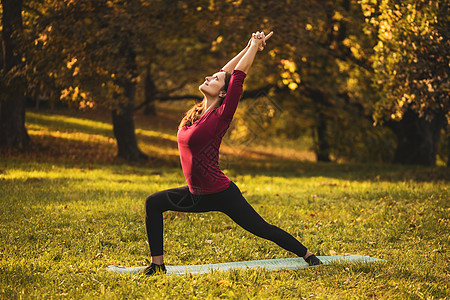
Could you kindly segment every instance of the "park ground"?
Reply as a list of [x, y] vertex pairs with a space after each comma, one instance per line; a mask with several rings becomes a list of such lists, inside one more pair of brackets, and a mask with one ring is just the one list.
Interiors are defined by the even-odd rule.
[[[150, 193], [187, 184], [180, 167], [176, 141], [176, 128], [180, 115], [167, 106], [161, 106], [155, 119], [138, 114], [136, 120], [139, 145], [151, 158], [145, 163], [127, 163], [114, 158], [116, 149], [109, 117], [100, 113], [61, 111], [27, 111], [27, 130], [35, 143], [29, 151], [2, 153], [0, 159], [0, 299], [34, 298], [81, 298], [218, 299], [448, 299], [450, 269], [448, 252], [450, 223], [449, 172], [445, 167], [431, 167], [341, 163], [316, 163], [307, 144], [277, 139], [236, 144], [225, 140], [221, 149], [221, 166], [227, 176], [235, 182], [251, 205], [269, 222], [282, 228], [300, 240], [318, 255], [358, 254], [385, 259], [382, 263], [360, 264], [342, 264], [297, 270], [284, 270], [269, 272], [260, 269], [241, 271], [216, 272], [200, 275], [142, 277], [115, 274], [107, 271], [105, 267], [113, 263], [130, 266], [147, 265], [149, 260], [144, 223], [144, 200]], [[216, 212], [193, 214], [167, 212], [164, 216], [165, 261], [167, 265], [212, 263], [290, 257], [294, 255], [243, 230], [224, 215]]]

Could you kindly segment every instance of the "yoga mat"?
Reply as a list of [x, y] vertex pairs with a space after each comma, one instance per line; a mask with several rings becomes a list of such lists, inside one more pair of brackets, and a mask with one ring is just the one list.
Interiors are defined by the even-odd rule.
[[[184, 265], [174, 266], [166, 265], [167, 275], [200, 274], [204, 274], [214, 270], [225, 271], [231, 269], [240, 269], [263, 268], [269, 271], [284, 269], [288, 270], [301, 269], [310, 267], [304, 260], [303, 258], [283, 258], [279, 259], [258, 260], [222, 263], [198, 265]], [[354, 263], [383, 261], [383, 260], [366, 256], [358, 255], [336, 255], [334, 256], [318, 256], [324, 265], [329, 265], [335, 263], [349, 262]], [[114, 271], [120, 273], [137, 274], [147, 267], [144, 266], [140, 267], [127, 267], [111, 265], [106, 268], [110, 271]]]

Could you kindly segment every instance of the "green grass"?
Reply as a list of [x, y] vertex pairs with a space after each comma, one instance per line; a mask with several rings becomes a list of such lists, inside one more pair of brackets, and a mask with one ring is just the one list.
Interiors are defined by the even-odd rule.
[[[449, 174], [448, 169], [384, 165], [348, 164], [321, 164], [277, 157], [275, 152], [240, 158], [229, 154], [224, 162], [224, 171], [238, 186], [252, 206], [269, 222], [286, 230], [319, 255], [341, 254], [345, 253], [365, 255], [386, 259], [384, 263], [360, 264], [344, 264], [292, 271], [269, 272], [262, 270], [215, 272], [206, 275], [160, 276], [147, 278], [110, 273], [104, 268], [111, 263], [133, 266], [147, 264], [148, 254], [144, 223], [144, 200], [150, 193], [186, 184], [181, 169], [176, 163], [176, 144], [169, 132], [153, 124], [138, 120], [140, 146], [154, 159], [143, 165], [127, 165], [114, 159], [115, 149], [109, 125], [100, 119], [34, 112], [27, 114], [27, 127], [33, 129], [32, 138], [44, 144], [27, 153], [6, 153], [0, 159], [0, 298], [145, 298], [192, 299], [196, 298], [259, 299], [313, 299], [371, 298], [446, 299], [449, 293], [449, 271], [448, 253], [450, 221]], [[193, 214], [166, 212], [164, 222], [165, 264], [193, 264], [290, 257], [296, 257], [272, 243], [254, 236], [240, 228], [224, 215], [216, 212]], [[171, 159], [164, 159], [158, 147], [165, 147]]]

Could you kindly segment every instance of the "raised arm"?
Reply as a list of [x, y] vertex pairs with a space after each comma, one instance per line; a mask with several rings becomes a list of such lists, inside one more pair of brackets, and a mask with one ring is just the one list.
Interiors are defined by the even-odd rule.
[[[248, 49], [243, 54], [232, 71], [231, 77], [227, 92], [222, 104], [218, 109], [217, 112], [221, 119], [227, 121], [222, 124], [223, 128], [217, 128], [225, 132], [229, 125], [237, 108], [240, 97], [242, 93], [244, 79], [254, 59], [255, 55], [258, 50], [262, 50], [265, 44], [265, 40], [271, 36], [272, 32], [265, 38], [264, 34], [258, 32], [253, 35], [249, 43]], [[232, 61], [239, 55], [227, 64], [229, 66], [236, 63], [232, 62]]]
[[[250, 47], [252, 42], [253, 36], [252, 36], [244, 49], [229, 61], [221, 70], [231, 73], [236, 67], [238, 63], [241, 59], [246, 53]], [[260, 51], [262, 51], [264, 46], [265, 46], [265, 41], [269, 39], [273, 33], [273, 31], [266, 36], [261, 40], [263, 40], [262, 44], [259, 48]]]
[[235, 68], [237, 64], [241, 59], [242, 58], [249, 48], [251, 43], [251, 38], [248, 43], [244, 49], [227, 63], [222, 69], [224, 71], [229, 72], [231, 73]]
[[237, 64], [235, 68], [237, 70], [239, 70], [247, 74], [254, 60], [256, 54], [258, 50], [263, 50], [263, 49], [265, 45], [265, 41], [270, 38], [273, 33], [273, 32], [269, 33], [267, 37], [265, 36], [263, 32], [257, 32], [252, 35], [252, 37], [249, 48], [248, 49], [244, 54]]

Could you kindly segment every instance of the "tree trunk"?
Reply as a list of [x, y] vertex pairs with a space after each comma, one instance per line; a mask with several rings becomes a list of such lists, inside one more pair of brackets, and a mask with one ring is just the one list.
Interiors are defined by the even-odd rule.
[[150, 67], [148, 67], [148, 71], [145, 78], [145, 98], [144, 100], [146, 104], [144, 108], [144, 114], [147, 115], [156, 116], [156, 109], [154, 101], [156, 92], [157, 92], [156, 86], [152, 78], [151, 73]]
[[389, 122], [387, 124], [393, 131], [397, 137], [398, 142], [394, 157], [394, 163], [407, 164], [413, 164], [431, 166], [435, 166], [439, 139], [445, 120], [444, 115], [437, 115], [430, 121], [418, 117], [417, 113], [408, 110], [401, 121], [397, 122]]
[[127, 71], [132, 76], [123, 75], [116, 81], [124, 90], [125, 101], [119, 102], [117, 108], [112, 110], [112, 115], [113, 131], [117, 141], [118, 151], [117, 157], [132, 161], [147, 160], [148, 156], [143, 153], [138, 147], [135, 133], [134, 118], [134, 103], [136, 91], [136, 76], [137, 70], [136, 55], [131, 43], [132, 33], [125, 31], [119, 43], [119, 53], [127, 59], [125, 63]]
[[327, 140], [327, 133], [326, 135], [327, 127], [326, 118], [324, 114], [322, 113], [318, 113], [317, 116], [317, 123], [316, 127], [317, 133], [317, 146], [316, 153], [317, 161], [328, 162], [330, 162], [330, 146]]
[[118, 108], [112, 111], [112, 115], [113, 131], [117, 141], [118, 151], [117, 157], [131, 161], [148, 160], [148, 156], [141, 152], [141, 151], [138, 147], [135, 133], [135, 129], [133, 116], [134, 110], [133, 102], [135, 94], [135, 85], [131, 82], [124, 84], [125, 94], [128, 100], [125, 104], [121, 103]]
[[314, 103], [316, 121], [315, 124], [316, 141], [315, 150], [317, 161], [326, 162], [330, 162], [330, 146], [328, 142], [327, 131], [327, 117], [323, 112], [326, 106], [325, 96], [321, 91], [314, 89], [309, 89], [309, 93], [311, 98]]
[[0, 83], [2, 88], [0, 95], [0, 146], [9, 147], [23, 148], [29, 143], [30, 139], [25, 127], [25, 91], [26, 85], [23, 79], [19, 77], [14, 78], [13, 74], [7, 74], [12, 68], [17, 66], [21, 63], [20, 50], [18, 46], [18, 40], [22, 30], [22, 0], [1, 0], [3, 12], [2, 19], [2, 26], [3, 62], [2, 69], [3, 73], [12, 77], [7, 83], [4, 82]]
[[446, 130], [447, 135], [447, 162], [446, 166], [449, 167], [450, 167], [450, 134], [447, 133], [447, 132]]

